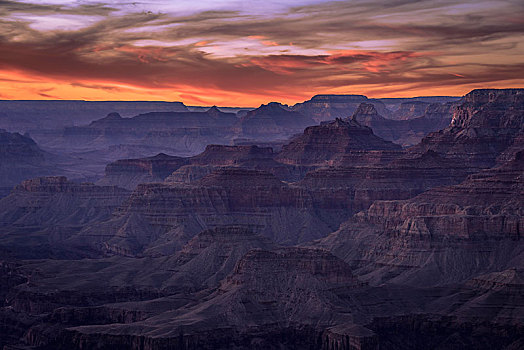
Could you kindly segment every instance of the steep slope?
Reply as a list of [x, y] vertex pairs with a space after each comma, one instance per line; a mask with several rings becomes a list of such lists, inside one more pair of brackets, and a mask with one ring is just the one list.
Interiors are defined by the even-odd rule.
[[28, 132], [35, 135], [38, 140], [40, 135], [44, 135], [52, 129], [60, 129], [65, 126], [82, 125], [97, 119], [101, 116], [113, 112], [117, 112], [126, 117], [130, 117], [142, 113], [153, 111], [185, 112], [189, 109], [181, 102], [128, 101], [77, 101], [57, 100], [53, 101], [49, 100], [0, 100], [0, 108], [2, 111], [2, 117], [0, 117], [0, 128], [5, 128], [11, 131]]
[[76, 238], [78, 244], [85, 244], [92, 247], [102, 245], [109, 251], [125, 255], [148, 254], [171, 254], [182, 246], [197, 233], [204, 229], [227, 225], [238, 225], [249, 228], [270, 238], [277, 243], [289, 245], [318, 238], [334, 229], [352, 213], [351, 203], [344, 192], [339, 193], [330, 189], [318, 192], [310, 192], [306, 189], [285, 184], [268, 172], [237, 167], [218, 168], [198, 181], [185, 185], [165, 184], [140, 184], [130, 198], [109, 221], [88, 227]]
[[0, 129], [0, 197], [7, 195], [14, 186], [24, 180], [37, 176], [42, 176], [56, 174], [57, 170], [49, 160], [50, 155], [45, 152], [29, 137], [21, 135], [18, 133], [10, 133]]
[[417, 96], [419, 97], [401, 98], [380, 98], [376, 99], [384, 103], [388, 109], [394, 112], [400, 109], [401, 103], [408, 103], [417, 101], [432, 104], [442, 104], [453, 103], [458, 101], [462, 98], [459, 96]]
[[[456, 346], [458, 341], [465, 348], [487, 349], [492, 348], [512, 349], [522, 341], [522, 319], [521, 311], [522, 272], [512, 269], [477, 277], [457, 286], [444, 288], [407, 288], [388, 284], [379, 288], [366, 286], [355, 277], [347, 264], [325, 251], [317, 249], [286, 248], [269, 250], [261, 249], [250, 250], [240, 258], [229, 275], [222, 280], [218, 289], [201, 291], [198, 300], [192, 300], [179, 294], [148, 296], [143, 289], [140, 299], [125, 303], [108, 303], [103, 305], [56, 307], [51, 317], [44, 318], [44, 324], [31, 326], [24, 339], [27, 344], [63, 349], [91, 348], [99, 344], [111, 343], [127, 349], [222, 349], [239, 348], [266, 349], [270, 348], [363, 349], [392, 348], [396, 349], [445, 348]], [[14, 309], [23, 309], [23, 298], [28, 294], [20, 293], [13, 301]], [[104, 302], [93, 295], [88, 299], [91, 303]], [[37, 278], [34, 283], [45, 283], [46, 279]], [[21, 285], [20, 289], [26, 293], [31, 292]], [[49, 332], [50, 325], [54, 325], [54, 333]], [[53, 286], [43, 284], [42, 290]], [[46, 298], [39, 297], [40, 304]]]
[[[300, 169], [280, 163], [275, 160], [276, 154], [271, 147], [259, 147], [254, 145], [248, 146], [237, 146], [209, 145], [203, 153], [193, 157], [189, 161], [191, 166], [180, 170], [182, 173], [193, 172], [188, 177], [195, 179], [203, 177], [197, 174], [205, 175], [209, 172], [210, 166], [217, 167], [232, 166], [255, 170], [261, 170], [271, 173], [281, 180], [288, 181], [298, 179], [304, 172]], [[177, 178], [178, 174], [176, 172], [170, 177], [171, 181]], [[200, 166], [200, 168], [195, 167]]]
[[182, 166], [188, 164], [188, 159], [186, 158], [171, 156], [161, 153], [153, 157], [135, 159], [127, 159], [121, 160], [111, 163], [106, 166], [104, 177], [96, 183], [99, 185], [113, 185], [132, 190], [140, 183], [158, 182], [162, 182], [173, 172]]
[[472, 173], [472, 170], [459, 161], [446, 159], [431, 151], [426, 153], [416, 158], [403, 157], [385, 164], [370, 164], [363, 166], [347, 166], [325, 167], [310, 171], [305, 176], [297, 185], [307, 188], [314, 193], [328, 189], [344, 192], [351, 201], [353, 210], [357, 211], [367, 209], [375, 200], [409, 199], [425, 191], [435, 187], [451, 185], [459, 183]]
[[50, 255], [54, 256], [81, 255], [89, 254], [89, 252], [76, 252], [63, 250], [63, 241], [68, 237], [79, 231], [86, 225], [106, 220], [110, 217], [113, 210], [123, 203], [130, 193], [126, 190], [115, 187], [101, 187], [88, 183], [77, 184], [69, 181], [64, 177], [45, 177], [24, 181], [13, 190], [10, 195], [0, 200], [0, 225], [2, 229], [2, 234], [0, 238], [0, 245], [9, 250], [13, 250], [13, 254], [28, 257], [41, 256], [46, 257]]
[[479, 89], [471, 92], [464, 96], [463, 101], [455, 110], [452, 121], [449, 127], [441, 131], [431, 134], [424, 138], [420, 144], [413, 147], [412, 152], [422, 153], [430, 149], [449, 158], [459, 159], [473, 167], [486, 168], [495, 165], [498, 156], [510, 147], [517, 147], [514, 142], [522, 142], [522, 134], [524, 130], [524, 89]]
[[66, 127], [60, 135], [51, 135], [47, 138], [42, 136], [39, 139], [42, 144], [52, 149], [60, 149], [66, 147], [73, 150], [80, 151], [94, 150], [116, 145], [140, 145], [155, 146], [159, 153], [166, 148], [174, 149], [179, 155], [191, 155], [202, 151], [208, 143], [227, 143], [233, 136], [233, 126], [238, 120], [233, 113], [224, 113], [215, 108], [202, 112], [151, 112], [137, 115], [131, 118], [123, 118], [117, 113], [110, 113], [106, 117], [96, 120], [85, 126]]
[[[368, 103], [361, 103], [351, 118], [366, 126], [370, 127], [376, 135], [386, 140], [391, 141], [404, 146], [410, 146], [418, 143], [425, 136], [431, 132], [439, 130], [448, 126], [451, 120], [453, 104], [443, 105], [433, 105], [423, 104], [424, 108], [424, 112], [416, 118], [410, 118], [395, 120], [387, 119], [380, 115], [374, 106]], [[406, 111], [401, 111], [398, 113], [409, 113]], [[427, 112], [427, 116], [423, 113]]]
[[309, 100], [295, 105], [292, 108], [293, 111], [299, 112], [309, 117], [318, 122], [333, 120], [337, 118], [346, 118], [352, 115], [361, 103], [371, 103], [385, 115], [389, 115], [389, 112], [384, 104], [378, 100], [369, 99], [365, 96], [361, 95], [316, 95]]
[[[88, 345], [111, 338], [130, 349], [137, 349], [136, 338], [141, 337], [148, 348], [224, 349], [237, 347], [241, 348], [252, 347], [259, 349], [283, 346], [309, 346], [318, 343], [321, 332], [325, 327], [351, 319], [351, 315], [344, 312], [342, 305], [346, 305], [344, 290], [359, 288], [359, 283], [345, 263], [322, 250], [289, 248], [276, 250], [251, 250], [237, 263], [232, 275], [223, 281], [219, 290], [208, 296], [206, 301], [174, 310], [167, 310], [145, 320], [126, 324], [97, 325], [74, 327], [65, 331], [61, 342], [55, 345], [76, 348], [80, 342]], [[216, 332], [217, 323], [221, 325], [221, 332]]]
[[[368, 151], [380, 151], [392, 152], [400, 150], [400, 146], [384, 140], [374, 134], [370, 128], [363, 126], [354, 120], [344, 121], [340, 119], [336, 119], [335, 121], [322, 124], [318, 126], [314, 126], [306, 128], [302, 135], [297, 136], [291, 140], [289, 144], [283, 146], [282, 150], [275, 159], [285, 164], [300, 165], [328, 165], [340, 163], [342, 160], [353, 157], [357, 160], [362, 153], [364, 158], [368, 158]], [[369, 158], [373, 158], [372, 152], [369, 152]]]
[[399, 109], [394, 112], [390, 117], [390, 119], [399, 120], [407, 120], [416, 118], [421, 117], [425, 114], [425, 111], [429, 105], [429, 103], [420, 101], [410, 101], [401, 103]]
[[166, 182], [171, 183], [189, 183], [200, 179], [215, 170], [222, 167], [238, 167], [247, 169], [268, 171], [282, 180], [291, 180], [298, 179], [305, 171], [294, 167], [279, 163], [273, 159], [277, 156], [270, 147], [213, 145], [208, 145], [202, 153], [192, 157], [178, 157], [159, 154], [153, 157], [119, 160], [106, 165], [105, 176], [96, 183], [102, 185], [116, 185], [124, 188], [133, 189], [140, 183]]
[[251, 160], [260, 160], [264, 161], [268, 159], [272, 159], [274, 156], [273, 150], [269, 147], [245, 146], [210, 145], [209, 144], [203, 152], [193, 157], [192, 156], [190, 162], [194, 165], [204, 165], [227, 166], [236, 164]]
[[359, 273], [368, 274], [368, 279], [377, 283], [385, 280], [416, 285], [437, 285], [460, 282], [479, 274], [515, 267], [522, 268], [524, 248], [520, 238], [523, 224], [524, 190], [524, 154], [520, 151], [513, 161], [496, 168], [472, 175], [464, 182], [456, 186], [435, 188], [407, 201], [377, 201], [367, 210], [356, 215], [337, 232], [324, 239], [321, 244], [352, 264], [360, 267]]
[[252, 111], [247, 112], [245, 116], [240, 119], [238, 127], [244, 137], [249, 137], [265, 139], [271, 139], [286, 138], [300, 132], [308, 126], [315, 125], [315, 121], [308, 117], [298, 112], [292, 111], [285, 109], [278, 103], [273, 102], [266, 105], [262, 105], [258, 108]]

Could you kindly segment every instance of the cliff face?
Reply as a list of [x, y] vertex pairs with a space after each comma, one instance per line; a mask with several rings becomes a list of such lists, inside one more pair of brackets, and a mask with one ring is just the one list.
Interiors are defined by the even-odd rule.
[[251, 160], [262, 160], [271, 159], [275, 156], [272, 148], [268, 147], [246, 146], [236, 146], [214, 145], [208, 145], [202, 153], [191, 158], [191, 164], [196, 165], [208, 165], [227, 166], [236, 164]]
[[268, 250], [276, 248], [275, 244], [267, 238], [256, 234], [252, 231], [240, 226], [223, 226], [202, 231], [189, 241], [176, 255], [172, 264], [177, 266], [177, 276], [173, 279], [171, 279], [171, 283], [178, 286], [188, 284], [194, 289], [209, 287], [215, 287], [234, 270], [237, 263], [246, 253], [254, 249], [261, 249]]
[[425, 191], [435, 187], [457, 184], [463, 180], [474, 171], [458, 161], [443, 158], [433, 152], [429, 151], [427, 153], [415, 158], [401, 157], [384, 165], [371, 163], [365, 166], [352, 166], [348, 165], [335, 167], [320, 168], [309, 172], [298, 184], [313, 191], [327, 188], [340, 190], [345, 189], [351, 201], [355, 211], [367, 209], [375, 200], [409, 199]]
[[383, 115], [388, 115], [388, 111], [385, 105], [380, 100], [371, 100], [362, 95], [316, 95], [310, 100], [296, 104], [291, 109], [310, 117], [318, 123], [319, 122], [333, 120], [337, 118], [346, 118], [352, 115], [361, 103], [372, 103]]
[[[479, 274], [515, 266], [521, 268], [524, 249], [520, 239], [523, 223], [523, 180], [524, 162], [520, 152], [513, 161], [497, 168], [473, 175], [459, 185], [435, 188], [407, 201], [377, 201], [366, 211], [359, 213], [337, 232], [324, 239], [323, 244], [347, 261], [359, 265], [372, 281], [390, 280], [399, 283], [434, 285], [460, 282]], [[377, 264], [383, 266], [377, 270]]]
[[[116, 187], [72, 182], [63, 177], [38, 178], [21, 183], [0, 204], [0, 348], [81, 349], [163, 350], [172, 349], [411, 349], [432, 348], [519, 349], [524, 343], [524, 246], [522, 242], [524, 195], [524, 158], [520, 89], [475, 91], [465, 97], [451, 126], [429, 138], [431, 147], [422, 145], [405, 150], [374, 135], [371, 129], [354, 120], [339, 120], [306, 129], [279, 153], [268, 147], [209, 145], [201, 155], [184, 158], [162, 155], [118, 161], [108, 166], [108, 172], [129, 184], [136, 174], [141, 182], [165, 179], [163, 183], [142, 183], [132, 192]], [[428, 105], [423, 118], [439, 120], [452, 105]], [[382, 113], [371, 104], [360, 104], [358, 115], [373, 121]], [[108, 130], [127, 121], [114, 113], [101, 122]], [[147, 130], [152, 141], [159, 134], [184, 134], [183, 130]], [[149, 114], [159, 126], [173, 115]], [[222, 118], [221, 111], [212, 107], [205, 118]], [[497, 166], [479, 171], [487, 159]], [[200, 136], [209, 133], [199, 128]]]
[[270, 147], [244, 146], [208, 145], [202, 153], [192, 157], [178, 157], [161, 154], [153, 157], [119, 160], [106, 166], [105, 175], [97, 184], [102, 185], [116, 185], [124, 188], [133, 189], [140, 183], [164, 182], [169, 183], [190, 183], [200, 179], [215, 170], [222, 167], [233, 167], [270, 172], [281, 180], [295, 180], [301, 177], [308, 170], [286, 165], [278, 162], [274, 159], [276, 155]]
[[340, 160], [354, 152], [358, 153], [364, 151], [391, 151], [400, 150], [400, 146], [386, 141], [374, 135], [371, 129], [361, 125], [357, 122], [353, 120], [345, 121], [338, 119], [337, 120], [317, 126], [309, 127], [305, 129], [303, 134], [292, 139], [289, 144], [283, 146], [282, 150], [278, 155], [276, 159], [281, 162], [286, 164], [301, 165], [322, 165], [337, 164]]
[[0, 239], [3, 246], [27, 257], [40, 256], [46, 256], [56, 254], [83, 254], [79, 252], [63, 252], [63, 243], [66, 238], [81, 230], [86, 225], [108, 219], [114, 209], [123, 203], [130, 193], [123, 189], [115, 187], [101, 187], [88, 183], [77, 184], [69, 181], [64, 177], [45, 177], [24, 181], [13, 190], [10, 195], [0, 200], [0, 220], [4, 233]]
[[153, 157], [134, 159], [119, 160], [115, 162], [111, 163], [106, 166], [104, 179], [99, 180], [97, 184], [102, 185], [116, 185], [126, 189], [133, 190], [139, 183], [162, 182], [173, 172], [189, 162], [187, 158], [171, 156], [161, 153]]
[[[188, 300], [188, 296], [169, 289], [137, 293], [129, 289], [126, 296], [116, 289], [98, 288], [81, 295], [77, 287], [70, 289], [68, 298], [61, 299], [67, 306], [47, 305], [48, 316], [28, 326], [23, 338], [26, 344], [61, 349], [89, 348], [109, 343], [124, 349], [226, 349], [235, 347], [260, 349], [293, 347], [326, 349], [376, 349], [386, 347], [416, 349], [426, 346], [437, 348], [455, 345], [458, 337], [475, 347], [511, 346], [519, 343], [522, 318], [519, 313], [522, 287], [521, 271], [512, 269], [476, 277], [461, 285], [442, 288], [425, 288], [385, 285], [370, 287], [358, 280], [346, 263], [324, 250], [300, 248], [263, 248], [248, 251], [237, 259], [233, 267], [216, 289], [200, 291], [198, 300]], [[68, 276], [60, 272], [64, 264], [40, 264], [38, 268], [48, 273], [34, 276], [32, 287], [19, 286], [20, 293], [8, 299], [18, 312], [24, 309], [27, 296], [39, 289], [39, 297], [32, 295], [33, 307], [45, 304], [47, 294], [56, 293], [56, 280]], [[208, 231], [187, 245], [188, 261], [206, 257], [212, 267], [220, 254], [245, 239], [250, 235], [234, 233], [229, 237], [222, 231]], [[151, 281], [165, 280], [166, 272], [187, 273], [179, 268], [188, 264], [182, 256], [179, 267], [171, 263], [150, 261], [141, 268], [154, 271]], [[126, 297], [133, 302], [108, 303], [109, 298]], [[130, 262], [122, 262], [113, 274], [127, 275], [122, 270]], [[212, 244], [225, 243], [224, 251], [209, 250]], [[97, 275], [108, 268], [106, 263], [98, 267]], [[98, 276], [102, 284], [108, 283]]]
[[0, 100], [0, 108], [3, 112], [3, 118], [0, 119], [0, 128], [5, 128], [9, 130], [36, 133], [40, 130], [60, 128], [67, 126], [80, 125], [85, 124], [97, 119], [101, 116], [115, 111], [126, 117], [134, 116], [141, 113], [145, 113], [151, 111], [161, 111], [184, 112], [188, 111], [187, 107], [181, 102], [161, 102], [139, 101], [51, 101], [44, 100], [38, 101], [24, 101]]
[[524, 89], [503, 89], [493, 90], [474, 90], [465, 96], [462, 103], [455, 110], [450, 126], [444, 130], [431, 134], [424, 138], [420, 144], [413, 147], [412, 152], [424, 152], [430, 149], [447, 157], [459, 159], [474, 167], [486, 168], [494, 165], [498, 156], [510, 147], [515, 147], [514, 142], [520, 142], [524, 123]]
[[[340, 310], [339, 306], [345, 302], [344, 289], [359, 289], [359, 284], [347, 265], [327, 252], [315, 249], [290, 248], [274, 250], [253, 250], [245, 254], [236, 265], [232, 274], [221, 284], [220, 289], [208, 296], [206, 301], [197, 305], [189, 305], [174, 318], [171, 310], [157, 311], [155, 317], [129, 324], [97, 325], [87, 325], [69, 328], [57, 346], [77, 348], [81, 342], [88, 346], [101, 340], [105, 342], [110, 339], [131, 349], [138, 349], [138, 329], [149, 329], [148, 335], [141, 337], [144, 349], [224, 349], [236, 346], [244, 348], [250, 345], [257, 349], [270, 348], [277, 346], [295, 345], [307, 346], [318, 342], [322, 327], [352, 318]], [[218, 333], [214, 331], [218, 321], [223, 331]], [[272, 335], [264, 339], [260, 339], [261, 334]]]
[[256, 109], [248, 112], [245, 116], [241, 118], [238, 124], [242, 135], [245, 137], [257, 137], [274, 139], [279, 137], [286, 138], [302, 131], [305, 127], [316, 124], [314, 120], [298, 112], [286, 110], [279, 104], [274, 102], [267, 105], [263, 105]]
[[268, 172], [235, 167], [217, 169], [203, 178], [188, 185], [148, 184], [139, 185], [130, 198], [110, 221], [87, 228], [76, 238], [92, 245], [101, 242], [111, 251], [134, 255], [138, 253], [155, 254], [168, 254], [180, 248], [185, 242], [203, 229], [226, 225], [238, 225], [249, 228], [279, 243], [290, 245], [322, 236], [334, 229], [353, 212], [352, 208], [346, 192], [328, 189], [317, 192], [311, 192], [304, 188], [287, 185]]
[[394, 112], [390, 118], [397, 120], [407, 120], [416, 118], [421, 117], [424, 115], [427, 108], [430, 104], [426, 102], [418, 101], [411, 101], [409, 102], [405, 102], [401, 103], [399, 109]]
[[154, 147], [159, 151], [166, 148], [183, 155], [191, 155], [202, 151], [208, 143], [227, 143], [234, 137], [234, 126], [238, 120], [234, 113], [224, 113], [215, 108], [201, 112], [177, 112], [173, 111], [167, 112], [150, 112], [137, 115], [131, 118], [123, 118], [117, 113], [110, 113], [106, 117], [96, 120], [85, 126], [79, 126], [65, 127], [60, 134], [33, 133], [41, 144], [54, 149], [62, 149], [66, 147], [71, 150], [80, 151], [99, 149], [117, 145], [140, 145]]
[[[386, 140], [391, 141], [404, 146], [410, 146], [418, 143], [425, 136], [431, 132], [439, 130], [448, 126], [451, 120], [453, 104], [449, 104], [445, 105], [435, 104], [418, 103], [413, 107], [414, 102], [410, 102], [404, 108], [397, 111], [398, 115], [405, 115], [409, 116], [395, 120], [384, 118], [371, 103], [362, 103], [353, 114], [351, 118], [356, 120], [363, 125], [370, 127], [376, 135]], [[423, 106], [424, 111], [421, 111]]]
[[4, 130], [0, 130], [0, 156], [7, 161], [11, 161], [21, 157], [29, 161], [33, 160], [40, 161], [44, 159], [43, 153], [32, 139], [26, 136], [23, 136], [18, 133], [10, 133]]
[[[190, 159], [190, 164], [193, 166], [182, 169], [181, 173], [187, 173], [188, 177], [193, 179], [200, 178], [208, 173], [211, 166], [215, 167], [237, 167], [268, 172], [272, 174], [282, 181], [290, 181], [295, 180], [303, 176], [305, 170], [286, 165], [276, 161], [275, 158], [277, 155], [271, 147], [245, 146], [233, 146], [209, 145], [204, 152]], [[172, 179], [176, 178], [179, 174], [173, 174]]]
[[18, 133], [10, 133], [0, 129], [0, 197], [8, 194], [12, 187], [24, 180], [37, 176], [41, 176], [53, 174], [53, 170], [51, 165], [46, 163], [46, 153], [40, 149], [36, 143], [29, 137], [21, 135]]
[[[231, 164], [227, 167], [216, 165], [185, 165], [169, 176], [165, 184], [140, 185], [127, 203], [111, 221], [97, 226], [86, 228], [84, 238], [100, 236], [97, 232], [110, 232], [108, 236], [96, 238], [90, 244], [101, 242], [111, 251], [127, 255], [142, 254], [166, 254], [171, 250], [177, 250], [191, 237], [202, 229], [224, 225], [241, 224], [267, 236], [280, 243], [289, 244], [306, 241], [322, 235], [355, 212], [366, 209], [376, 200], [407, 199], [431, 188], [459, 183], [473, 171], [461, 162], [444, 158], [431, 151], [419, 157], [402, 157], [400, 152], [392, 151], [398, 160], [391, 161], [391, 157], [385, 157], [385, 162], [373, 161], [373, 151], [361, 151], [363, 165], [349, 165], [315, 169], [306, 174], [304, 179], [291, 185], [281, 182], [276, 175], [278, 169], [290, 167], [273, 161], [271, 151], [253, 147], [210, 146], [202, 155], [188, 159], [190, 163], [202, 163]], [[331, 149], [328, 154], [337, 154], [337, 149]]]

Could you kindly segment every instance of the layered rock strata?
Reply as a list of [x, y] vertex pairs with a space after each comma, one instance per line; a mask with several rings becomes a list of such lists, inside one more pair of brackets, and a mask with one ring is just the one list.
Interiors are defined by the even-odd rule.
[[275, 159], [285, 164], [300, 165], [335, 165], [340, 163], [343, 159], [355, 154], [357, 159], [362, 152], [371, 151], [400, 151], [400, 146], [384, 140], [374, 134], [370, 128], [363, 126], [355, 120], [351, 120], [345, 121], [337, 118], [337, 120], [316, 126], [306, 128], [303, 134], [292, 139], [289, 144], [283, 146], [282, 150]]
[[450, 126], [438, 132], [433, 133], [424, 138], [421, 143], [413, 147], [410, 151], [421, 153], [430, 149], [449, 158], [458, 159], [472, 167], [484, 168], [494, 166], [498, 157], [508, 148], [514, 147], [516, 152], [520, 146], [514, 143], [522, 143], [522, 135], [524, 131], [524, 89], [479, 89], [471, 92], [464, 96], [463, 103], [456, 107]]
[[0, 243], [3, 247], [13, 251], [15, 255], [21, 254], [26, 257], [48, 256], [57, 254], [62, 256], [81, 254], [90, 254], [65, 249], [63, 243], [67, 238], [83, 229], [86, 225], [106, 220], [111, 217], [113, 210], [120, 206], [129, 195], [130, 191], [112, 186], [96, 186], [90, 183], [74, 183], [69, 181], [64, 177], [45, 177], [24, 181], [13, 190], [10, 195], [0, 200], [0, 222], [3, 234], [0, 238]]
[[513, 267], [522, 268], [523, 246], [520, 239], [523, 224], [524, 190], [523, 174], [524, 156], [519, 152], [514, 160], [502, 166], [473, 175], [459, 185], [435, 188], [406, 201], [377, 201], [367, 210], [356, 215], [337, 232], [324, 239], [321, 245], [327, 247], [353, 265], [361, 267], [360, 273], [369, 274], [369, 279], [378, 282], [384, 280], [417, 285], [435, 285], [460, 282], [479, 274]]

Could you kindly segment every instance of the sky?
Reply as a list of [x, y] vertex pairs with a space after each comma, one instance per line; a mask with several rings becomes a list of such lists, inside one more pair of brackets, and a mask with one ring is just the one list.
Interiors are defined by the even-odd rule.
[[92, 1], [88, 0], [0, 0], [0, 99], [152, 100], [181, 101], [190, 105], [254, 106], [272, 101], [292, 104], [306, 100], [316, 94], [362, 94], [372, 97], [404, 97], [434, 95], [462, 95], [475, 88], [524, 87], [524, 2], [520, 0], [475, 1], [375, 0], [340, 1], [304, 0], [223, 0]]

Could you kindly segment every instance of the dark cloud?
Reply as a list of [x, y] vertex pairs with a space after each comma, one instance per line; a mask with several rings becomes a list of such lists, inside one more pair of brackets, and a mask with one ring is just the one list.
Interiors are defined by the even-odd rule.
[[[405, 91], [429, 89], [436, 85], [451, 86], [498, 82], [524, 78], [524, 69], [517, 58], [523, 54], [524, 20], [518, 15], [523, 8], [522, 2], [501, 1], [499, 6], [485, 9], [486, 3], [466, 2], [459, 4], [443, 1], [332, 1], [310, 6], [295, 7], [273, 16], [259, 16], [238, 11], [208, 11], [182, 16], [159, 12], [117, 13], [119, 7], [113, 3], [87, 4], [75, 6], [33, 4], [0, 0], [0, 70], [21, 72], [53, 81], [68, 81], [75, 87], [83, 87], [117, 93], [122, 90], [109, 84], [125, 84], [153, 89], [165, 89], [188, 86], [226, 92], [257, 94], [263, 96], [286, 94], [295, 96], [354, 86], [369, 86], [369, 91], [380, 91], [380, 85], [389, 86], [396, 84]], [[77, 15], [103, 17], [90, 25], [66, 30], [40, 30], [28, 20], [11, 15], [21, 13], [43, 16]], [[242, 49], [242, 40], [260, 40], [260, 47]], [[274, 51], [266, 51], [263, 46], [275, 47]], [[213, 45], [221, 46], [219, 55]], [[138, 45], [139, 41], [152, 43]], [[44, 90], [40, 96], [48, 95]]]

